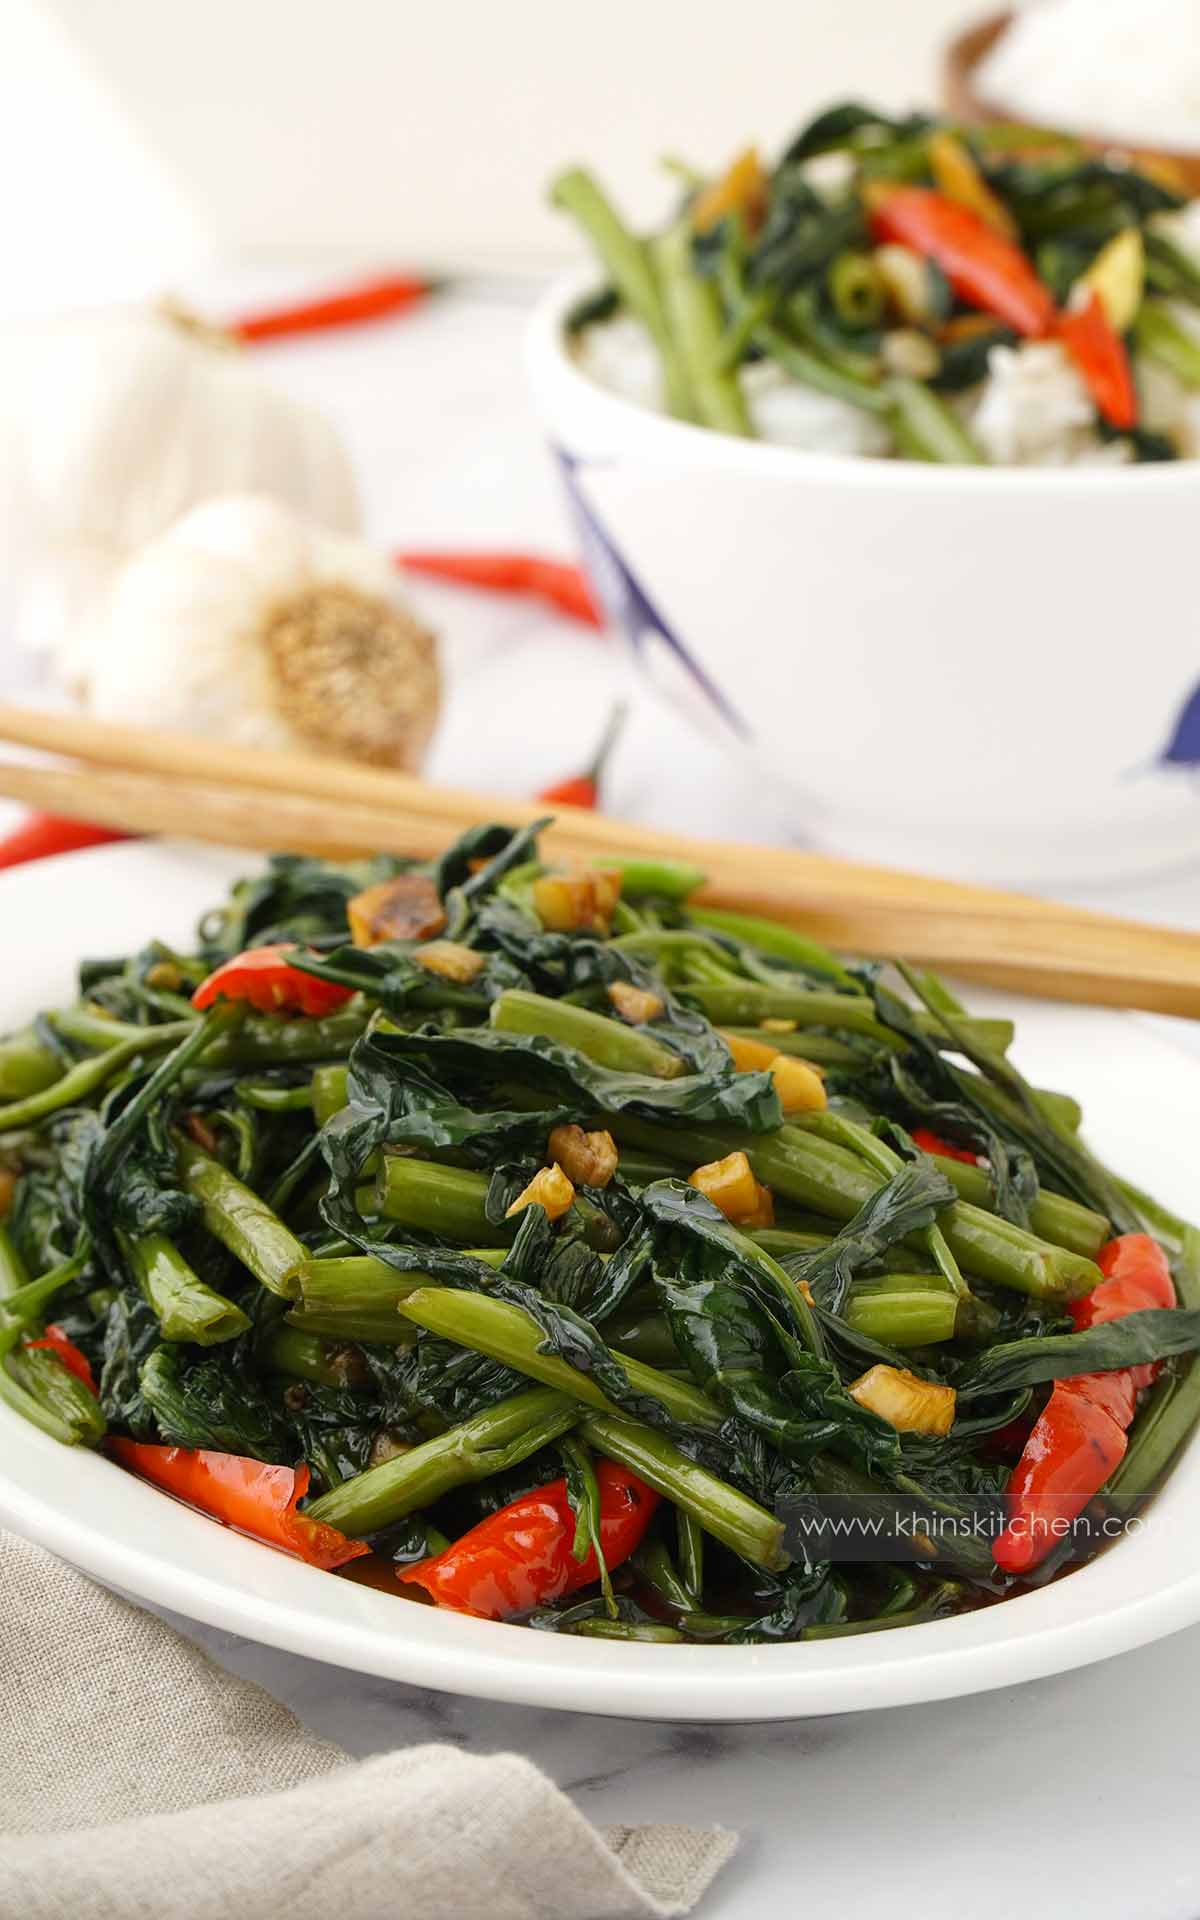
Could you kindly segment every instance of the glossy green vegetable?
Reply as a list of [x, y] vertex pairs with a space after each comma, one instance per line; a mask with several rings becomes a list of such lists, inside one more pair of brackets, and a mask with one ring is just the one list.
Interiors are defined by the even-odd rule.
[[[594, 1552], [605, 1457], [660, 1496], [632, 1555], [527, 1617], [531, 1629], [660, 1644], [800, 1642], [932, 1621], [1008, 1592], [986, 1529], [1003, 1521], [1011, 1426], [1059, 1378], [1154, 1368], [1108, 1496], [1119, 1508], [1157, 1486], [1200, 1414], [1200, 1272], [1193, 1229], [1094, 1160], [1071, 1095], [1028, 1087], [1010, 1058], [1011, 1022], [976, 1018], [931, 974], [845, 963], [799, 929], [689, 899], [704, 877], [689, 869], [604, 857], [626, 886], [610, 934], [547, 929], [532, 911], [540, 868], [535, 830], [484, 824], [413, 875], [392, 860], [338, 865], [285, 856], [239, 885], [188, 954], [159, 948], [82, 967], [79, 1001], [0, 1046], [16, 1077], [3, 1158], [18, 1176], [0, 1236], [0, 1400], [64, 1444], [94, 1445], [105, 1436], [307, 1470], [311, 1515], [371, 1546], [376, 1584], [553, 1482], [574, 1519], [567, 1552]], [[357, 988], [345, 1014], [308, 1020], [189, 1009], [184, 990], [253, 943], [303, 950], [306, 966]], [[361, 950], [346, 939], [354, 893], [404, 876], [427, 907], [435, 890], [452, 936], [482, 959], [469, 990], [431, 980], [403, 940]], [[1105, 1243], [1135, 1229], [1158, 1236], [1173, 1262], [1181, 1300], [1072, 1330], [1066, 1304], [1096, 1285]], [[953, 1404], [950, 1430], [899, 1430], [878, 1408], [889, 1368], [912, 1405]], [[885, 1523], [855, 1559], [801, 1522], [845, 1512]], [[714, 371], [711, 309], [683, 355], [693, 403]], [[825, 1081], [784, 1115], [787, 1057], [816, 1061]], [[553, 1158], [563, 1173], [552, 1210], [517, 1202]], [[886, 1557], [905, 1528], [928, 1535], [928, 1559], [894, 1566]], [[643, 1025], [616, 1016], [619, 983], [654, 996]], [[725, 1033], [763, 1045], [769, 1067], [738, 1072]], [[821, 341], [830, 315], [795, 309], [806, 342]], [[656, 262], [664, 286], [688, 264], [676, 253]], [[824, 266], [858, 250], [845, 234]]]
[[650, 1033], [623, 1025], [619, 1020], [539, 995], [511, 989], [494, 1000], [490, 1016], [492, 1028], [501, 1033], [540, 1035], [586, 1054], [588, 1058], [613, 1071], [645, 1074], [664, 1079], [677, 1078], [686, 1071], [685, 1061], [655, 1040]]
[[209, 1346], [235, 1337], [249, 1329], [251, 1321], [242, 1309], [203, 1282], [165, 1235], [152, 1234], [140, 1237], [121, 1235], [121, 1244], [144, 1295], [158, 1318], [164, 1339]]
[[569, 1397], [543, 1388], [523, 1392], [377, 1466], [319, 1498], [308, 1510], [312, 1516], [356, 1537], [378, 1531], [435, 1502], [453, 1488], [510, 1470], [569, 1430], [579, 1420], [579, 1406]]
[[307, 1255], [303, 1245], [257, 1194], [236, 1178], [218, 1161], [184, 1140], [178, 1142], [178, 1161], [188, 1191], [201, 1202], [204, 1225], [269, 1291], [291, 1298], [297, 1294], [296, 1271]]

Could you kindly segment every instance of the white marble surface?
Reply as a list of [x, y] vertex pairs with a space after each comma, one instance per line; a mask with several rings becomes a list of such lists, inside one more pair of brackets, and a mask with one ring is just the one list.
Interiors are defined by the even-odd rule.
[[[1096, 1920], [1193, 1920], [1200, 1911], [1200, 1860], [1194, 1840], [1200, 1761], [1193, 1706], [1200, 1674], [1200, 1629], [1092, 1669], [1004, 1692], [935, 1706], [765, 1727], [709, 1728], [632, 1723], [485, 1704], [364, 1678], [181, 1621], [223, 1663], [265, 1685], [315, 1728], [359, 1755], [435, 1738], [481, 1750], [516, 1749], [539, 1763], [599, 1822], [685, 1821], [736, 1826], [743, 1848], [705, 1903], [714, 1920], [850, 1909], [866, 1920], [921, 1912], [924, 1920], [1084, 1912]], [[272, 351], [273, 375], [338, 415], [361, 467], [372, 533], [395, 544], [524, 545], [570, 551], [550, 471], [524, 406], [517, 358], [526, 291], [497, 284], [486, 297], [448, 299], [399, 325]], [[424, 586], [417, 594], [444, 634], [453, 687], [431, 770], [440, 778], [521, 794], [581, 763], [625, 669], [616, 643], [510, 603]], [[804, 828], [684, 733], [668, 714], [638, 705], [614, 767], [612, 810], [690, 828], [799, 839]], [[1106, 905], [1200, 925], [1200, 875], [1188, 873], [1113, 895]], [[251, 290], [247, 274], [188, 290], [212, 312]], [[33, 687], [39, 666], [0, 656], [0, 681]]]
[[1053, 1920], [1077, 1911], [1092, 1920], [1193, 1920], [1200, 1911], [1200, 1865], [1194, 1836], [1200, 1760], [1195, 1734], [1195, 1697], [1200, 1674], [1200, 1628], [1094, 1668], [1022, 1687], [937, 1705], [762, 1726], [731, 1727], [640, 1723], [484, 1703], [355, 1676], [180, 1620], [223, 1664], [267, 1687], [317, 1730], [360, 1756], [430, 1740], [450, 1741], [478, 1752], [516, 1750], [536, 1762], [600, 1825], [661, 1821], [734, 1827], [743, 1844], [703, 1905], [710, 1920], [746, 1920], [852, 1912], [858, 1920], [1010, 1919]]

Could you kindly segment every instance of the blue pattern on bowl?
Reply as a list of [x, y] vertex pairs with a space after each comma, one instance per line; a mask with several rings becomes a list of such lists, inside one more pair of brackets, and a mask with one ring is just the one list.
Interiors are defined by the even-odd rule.
[[578, 476], [582, 461], [559, 447], [554, 448], [571, 513], [578, 533], [583, 562], [596, 593], [614, 623], [623, 628], [636, 654], [656, 639], [665, 645], [727, 724], [744, 740], [750, 737], [750, 729], [732, 703], [668, 625], [586, 499]]

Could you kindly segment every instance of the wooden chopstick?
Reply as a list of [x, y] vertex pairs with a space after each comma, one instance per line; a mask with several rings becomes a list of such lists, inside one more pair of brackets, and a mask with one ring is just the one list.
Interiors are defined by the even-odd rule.
[[[709, 875], [700, 898], [713, 905], [778, 917], [845, 951], [883, 955], [896, 953], [1020, 992], [1200, 1017], [1200, 937], [1050, 904], [1033, 898], [849, 863], [798, 851], [686, 838], [561, 807], [543, 842], [552, 858], [591, 858], [617, 853], [693, 862]], [[0, 760], [0, 793], [40, 808], [138, 832], [162, 833], [250, 848], [284, 848], [333, 856], [376, 849], [425, 858], [437, 852], [467, 826], [487, 817], [527, 824], [545, 811], [522, 802], [431, 787], [413, 777], [288, 754], [258, 752], [57, 715], [0, 708], [0, 740], [75, 756], [75, 764], [50, 766]]]
[[[501, 817], [517, 826], [546, 816], [547, 808], [527, 801], [435, 787], [410, 775], [294, 753], [230, 746], [217, 742], [0, 704], [0, 740], [133, 773], [162, 776], [175, 785], [183, 778], [218, 789], [239, 788], [392, 811], [414, 829], [417, 819], [435, 820], [438, 843], [483, 818]], [[690, 859], [710, 871], [720, 864], [786, 860], [788, 873], [810, 889], [814, 900], [887, 901], [897, 909], [922, 912], [935, 902], [945, 913], [960, 909], [974, 917], [986, 901], [1006, 916], [1091, 918], [1082, 908], [1054, 907], [1029, 897], [842, 861], [796, 850], [752, 849], [732, 843], [693, 839], [630, 823], [615, 823], [589, 811], [555, 805], [556, 835], [571, 839], [558, 852], [606, 853], [619, 848], [651, 858]], [[0, 763], [0, 781], [9, 778], [9, 767]], [[261, 846], [262, 840], [245, 838], [240, 844]], [[27, 797], [3, 786], [9, 797]]]
[[381, 804], [403, 805], [407, 811], [442, 810], [442, 794], [409, 775], [299, 753], [236, 746], [149, 729], [97, 721], [81, 715], [23, 708], [0, 702], [0, 741], [133, 772], [188, 778], [215, 785], [243, 787], [345, 801], [376, 799]]

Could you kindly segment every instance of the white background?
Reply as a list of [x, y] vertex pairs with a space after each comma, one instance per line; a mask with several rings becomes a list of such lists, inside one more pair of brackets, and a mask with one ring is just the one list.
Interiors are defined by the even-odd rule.
[[655, 161], [667, 148], [712, 164], [754, 138], [773, 148], [814, 108], [850, 92], [897, 106], [928, 102], [937, 91], [939, 51], [948, 34], [988, 9], [988, 0], [656, 0], [451, 0], [0, 0], [0, 175], [6, 183], [0, 306], [43, 296], [72, 301], [133, 283], [157, 285], [207, 251], [362, 253], [432, 262], [544, 263], [570, 248], [565, 230], [543, 203], [546, 178], [570, 158], [592, 159], [633, 209], [652, 209], [663, 188]]

